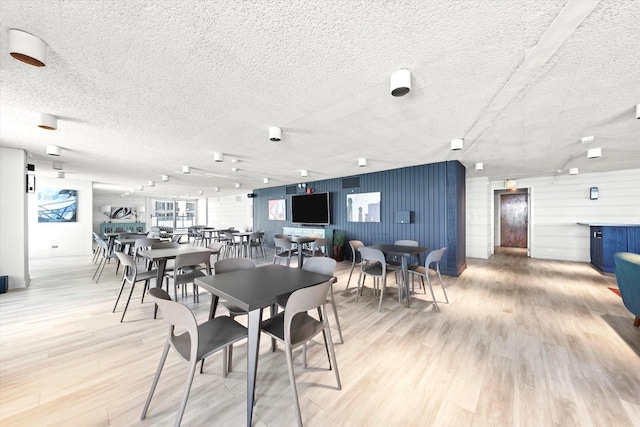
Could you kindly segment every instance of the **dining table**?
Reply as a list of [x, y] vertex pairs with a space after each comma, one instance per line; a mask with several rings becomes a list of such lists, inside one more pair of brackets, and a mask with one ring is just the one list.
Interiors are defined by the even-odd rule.
[[247, 388], [247, 426], [251, 426], [253, 413], [260, 341], [260, 326], [264, 308], [275, 306], [279, 296], [290, 294], [296, 290], [315, 285], [331, 280], [331, 276], [326, 275], [276, 264], [271, 264], [261, 267], [196, 278], [194, 283], [201, 288], [211, 293], [212, 297], [209, 318], [214, 318], [219, 298], [223, 299], [248, 313]]
[[297, 251], [298, 261], [298, 269], [302, 269], [303, 265], [304, 255], [303, 244], [314, 242], [318, 238], [307, 236], [292, 236], [288, 238], [292, 242], [298, 245]]
[[[157, 273], [156, 286], [161, 288], [164, 277], [167, 260], [174, 259], [181, 254], [205, 252], [211, 252], [209, 248], [198, 247], [190, 245], [181, 245], [176, 248], [148, 249], [140, 250], [139, 255], [147, 259], [152, 262], [156, 262]], [[208, 269], [208, 274], [211, 275], [211, 269], [209, 264]]]
[[408, 277], [408, 261], [411, 256], [418, 256], [418, 260], [420, 254], [429, 250], [427, 247], [398, 245], [392, 244], [375, 244], [368, 247], [380, 250], [386, 255], [394, 255], [401, 258], [401, 268], [403, 285], [401, 289], [405, 290], [401, 294], [402, 296], [406, 295], [406, 302], [408, 308], [410, 304], [410, 293]]

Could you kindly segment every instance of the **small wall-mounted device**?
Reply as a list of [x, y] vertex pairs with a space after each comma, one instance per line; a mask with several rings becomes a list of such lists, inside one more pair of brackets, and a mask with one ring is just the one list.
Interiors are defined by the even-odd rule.
[[590, 200], [597, 200], [599, 196], [599, 191], [598, 187], [591, 187], [590, 190]]
[[256, 196], [256, 194], [254, 193], [248, 193], [247, 196], [249, 198], [255, 198]]
[[36, 182], [36, 178], [35, 175], [31, 174], [27, 174], [26, 177], [26, 192], [29, 193], [35, 193]]

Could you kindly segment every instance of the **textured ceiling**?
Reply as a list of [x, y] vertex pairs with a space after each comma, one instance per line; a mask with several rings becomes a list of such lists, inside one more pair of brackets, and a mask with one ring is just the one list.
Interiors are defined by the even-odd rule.
[[[640, 168], [640, 120], [635, 120], [635, 105], [640, 103], [640, 9], [636, 0], [379, 1], [331, 0], [319, 2], [260, 0], [251, 1], [3, 0], [0, 4], [0, 146], [26, 149], [39, 176], [54, 176], [51, 160], [62, 161], [68, 178], [93, 180], [97, 194], [123, 194], [144, 185], [143, 195], [162, 197], [235, 194], [257, 188], [304, 182], [448, 160], [460, 160], [467, 168], [467, 175], [497, 179], [566, 174], [569, 167], [578, 167], [581, 173]], [[34, 34], [50, 45], [47, 67], [35, 68], [14, 60], [8, 53], [8, 30], [15, 28]], [[412, 71], [412, 91], [401, 99], [389, 95], [389, 75], [399, 67]], [[58, 131], [46, 131], [35, 126], [40, 112], [59, 116]], [[268, 141], [268, 126], [281, 126], [284, 138], [279, 142]], [[62, 146], [62, 157], [53, 159], [44, 155], [46, 144]], [[450, 139], [465, 137], [465, 149], [453, 152], [449, 149]], [[602, 148], [602, 158], [587, 160], [587, 148]], [[225, 153], [225, 162], [213, 163], [213, 152]], [[367, 168], [356, 167], [359, 156], [369, 159]], [[593, 144], [581, 144], [580, 137], [595, 135]], [[192, 167], [191, 175], [181, 174], [183, 164]], [[475, 162], [484, 162], [483, 171], [474, 171]], [[170, 182], [160, 182], [161, 175], [171, 175]], [[302, 169], [310, 171], [307, 179], [299, 176]]]

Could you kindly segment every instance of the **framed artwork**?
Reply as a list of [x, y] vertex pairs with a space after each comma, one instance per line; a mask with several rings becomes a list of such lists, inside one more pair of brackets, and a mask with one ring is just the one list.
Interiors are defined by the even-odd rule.
[[65, 189], [61, 190], [55, 189], [45, 189], [38, 191], [38, 222], [44, 223], [49, 222], [77, 222], [77, 190]]
[[283, 221], [286, 220], [286, 203], [285, 199], [273, 199], [268, 201], [268, 220], [279, 220]]
[[117, 207], [112, 209], [111, 215], [111, 219], [115, 219], [119, 220], [121, 219], [130, 218], [132, 214], [132, 209], [129, 207]]
[[371, 192], [369, 193], [359, 193], [347, 194], [346, 198], [347, 220], [349, 222], [380, 222], [380, 210], [381, 192]]

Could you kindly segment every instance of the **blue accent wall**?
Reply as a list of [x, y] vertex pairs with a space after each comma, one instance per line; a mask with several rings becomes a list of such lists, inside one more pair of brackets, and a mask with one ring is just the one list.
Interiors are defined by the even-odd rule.
[[[406, 239], [415, 240], [432, 250], [447, 246], [440, 268], [443, 274], [457, 276], [466, 268], [465, 239], [465, 167], [456, 160], [358, 175], [361, 187], [342, 190], [342, 178], [317, 181], [303, 181], [316, 192], [329, 192], [331, 196], [331, 224], [324, 228], [347, 232], [345, 241], [360, 240], [367, 245], [379, 243], [392, 243], [397, 240]], [[267, 244], [272, 246], [274, 233], [282, 233], [282, 228], [300, 226], [291, 222], [291, 196], [286, 194], [286, 186], [254, 190], [254, 230], [265, 230]], [[380, 222], [370, 223], [347, 222], [346, 209], [347, 194], [381, 192]], [[285, 199], [287, 207], [287, 221], [268, 220], [268, 202], [272, 199]], [[394, 224], [395, 211], [411, 211], [411, 224]], [[350, 259], [350, 249], [346, 243], [345, 252]], [[298, 193], [303, 193], [304, 189], [297, 189]]]

